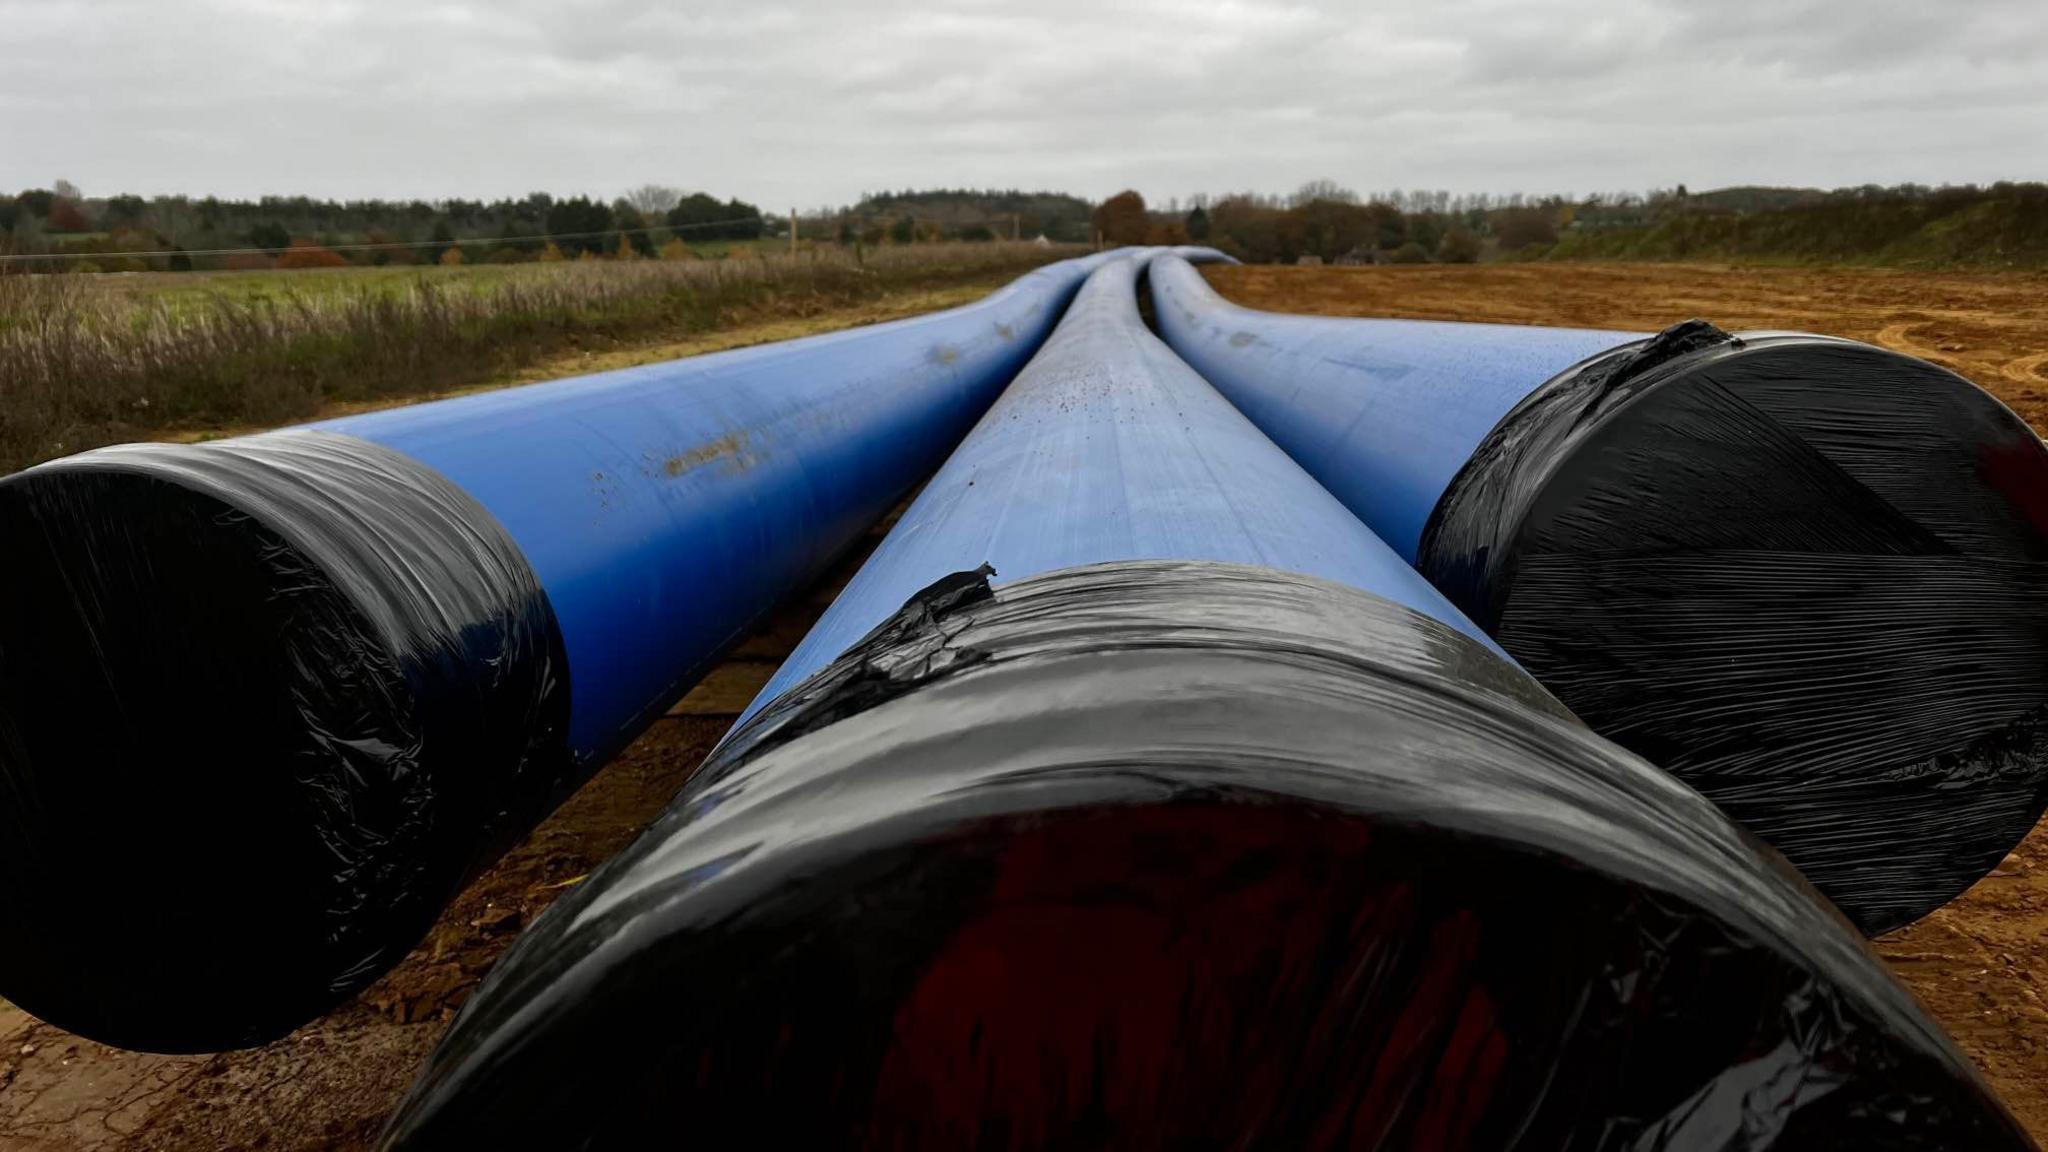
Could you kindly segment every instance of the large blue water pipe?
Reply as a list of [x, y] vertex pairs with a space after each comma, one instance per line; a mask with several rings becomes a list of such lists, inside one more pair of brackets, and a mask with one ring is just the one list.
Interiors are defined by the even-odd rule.
[[468, 1002], [384, 1134], [389, 1152], [512, 1144], [627, 1150], [672, 1141], [681, 1116], [698, 1142], [786, 1147], [1717, 1147], [2026, 1148], [2026, 1139], [1953, 1045], [1812, 891], [1687, 787], [1586, 730], [1409, 567], [1141, 326], [1133, 297], [1140, 256], [1096, 271], [1050, 341], [933, 478], [749, 713], [651, 829], [543, 914]]
[[912, 594], [947, 573], [991, 565], [999, 583], [1077, 565], [1132, 559], [1189, 559], [1261, 565], [1346, 583], [1442, 619], [1490, 646], [1487, 637], [1140, 323], [1134, 298], [1136, 278], [1153, 255], [1144, 251], [1094, 272], [1048, 345], [994, 404], [744, 713], [740, 721], [835, 658], [901, 607]]
[[1165, 258], [1150, 273], [1157, 324], [1169, 344], [1344, 503], [1383, 536], [1592, 727], [1684, 778], [1782, 851], [1868, 932], [1915, 919], [1983, 876], [2037, 822], [2048, 792], [2048, 453], [2022, 419], [1965, 379], [1911, 357], [1847, 340], [1785, 332], [1730, 335], [1694, 320], [1662, 334], [1280, 315], [1225, 302], [1187, 262]]
[[835, 334], [460, 398], [196, 446], [126, 445], [49, 462], [0, 483], [0, 813], [0, 994], [61, 1027], [122, 1047], [208, 1051], [271, 1040], [325, 1010], [402, 957], [460, 885], [663, 710], [782, 596], [805, 583], [936, 465], [1041, 343], [1086, 275], [1111, 255], [1052, 263], [965, 308]]

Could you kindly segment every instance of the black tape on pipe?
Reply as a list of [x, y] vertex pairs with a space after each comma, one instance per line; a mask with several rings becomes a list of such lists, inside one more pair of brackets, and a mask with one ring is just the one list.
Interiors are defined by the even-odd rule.
[[708, 1147], [1039, 1148], [2024, 1148], [2030, 1145], [1972, 1071], [1845, 923], [1778, 859], [1671, 777], [1591, 734], [1527, 677], [1459, 632], [1364, 592], [1264, 568], [1148, 561], [1063, 570], [990, 591], [981, 572], [949, 578], [733, 735], [649, 833], [539, 918], [466, 1006], [385, 1135], [386, 1149], [516, 1146], [643, 1149], [687, 1138]]
[[1698, 321], [1590, 360], [1543, 386], [1500, 422], [1438, 504], [1423, 537], [1417, 566], [1592, 728], [1680, 776], [1785, 855], [1870, 935], [1918, 918], [1980, 879], [2033, 827], [2048, 798], [2048, 452], [2022, 420], [1969, 382], [1919, 360], [1849, 341], [1789, 333], [1736, 338]]
[[326, 1010], [404, 955], [467, 877], [549, 809], [573, 781], [564, 740], [569, 694], [560, 639], [548, 603], [518, 550], [490, 516], [451, 483], [403, 456], [349, 436], [294, 431], [179, 449], [139, 444], [66, 459], [0, 481], [0, 604], [0, 925], [0, 994], [56, 1025], [117, 1046], [162, 1051], [208, 1051], [268, 1041]]

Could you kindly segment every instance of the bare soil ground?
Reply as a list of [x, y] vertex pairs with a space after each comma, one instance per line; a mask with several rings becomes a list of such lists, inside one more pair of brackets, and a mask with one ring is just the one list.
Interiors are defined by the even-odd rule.
[[2039, 429], [2048, 429], [2048, 272], [1936, 272], [1889, 269], [1828, 269], [1659, 264], [1532, 263], [1471, 266], [1391, 266], [1362, 268], [1216, 267], [1206, 274], [1225, 296], [1252, 308], [1309, 313], [1656, 331], [1686, 318], [1704, 318], [1726, 329], [1793, 329], [1864, 340], [1924, 358], [1957, 372], [1995, 393]]
[[[652, 820], [850, 575], [881, 530], [833, 573], [778, 614], [677, 707], [456, 901], [426, 940], [400, 967], [339, 1011], [264, 1049], [202, 1057], [164, 1057], [111, 1050], [41, 1024], [0, 1000], [0, 1149], [15, 1152], [74, 1150], [365, 1150], [459, 1006], [518, 930]], [[2048, 274], [1796, 270], [1656, 265], [1512, 265], [1507, 266], [1350, 269], [1230, 268], [1211, 271], [1224, 293], [1250, 306], [1307, 312], [1649, 329], [1697, 315], [1730, 328], [1800, 328], [1869, 340], [1933, 359], [1990, 388], [2042, 429], [2048, 425]], [[1965, 1048], [2036, 1137], [2048, 1142], [2048, 1019], [2036, 981], [2048, 979], [2048, 824], [2044, 824], [1993, 875], [1929, 919], [1879, 940], [1878, 949]], [[708, 347], [620, 348], [558, 366], [564, 374], [712, 349]], [[949, 297], [807, 321], [807, 331], [867, 322], [960, 302]], [[730, 333], [736, 343], [803, 333]]]

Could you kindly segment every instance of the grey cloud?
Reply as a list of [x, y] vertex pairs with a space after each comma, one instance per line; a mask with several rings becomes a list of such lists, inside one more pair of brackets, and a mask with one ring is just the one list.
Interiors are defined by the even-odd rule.
[[1214, 0], [796, 0], [767, 4], [657, 4], [639, 0], [365, 0], [285, 3], [280, 0], [0, 0], [10, 64], [0, 71], [0, 188], [69, 178], [94, 191], [486, 197], [538, 189], [609, 194], [650, 179], [745, 196], [773, 207], [847, 202], [865, 190], [931, 184], [1040, 185], [1100, 196], [1131, 185], [1154, 197], [1252, 188], [1278, 192], [1320, 176], [1368, 189], [1398, 186], [1539, 191], [1759, 182], [1818, 184], [2048, 178], [2048, 9], [2035, 0], [1929, 4], [1889, 0], [1397, 0], [1393, 2]]

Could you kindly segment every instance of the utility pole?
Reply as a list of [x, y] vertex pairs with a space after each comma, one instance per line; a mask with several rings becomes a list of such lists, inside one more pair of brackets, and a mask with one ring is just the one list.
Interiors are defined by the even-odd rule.
[[791, 208], [789, 212], [790, 232], [790, 255], [795, 256], [798, 250], [798, 220], [796, 208]]

